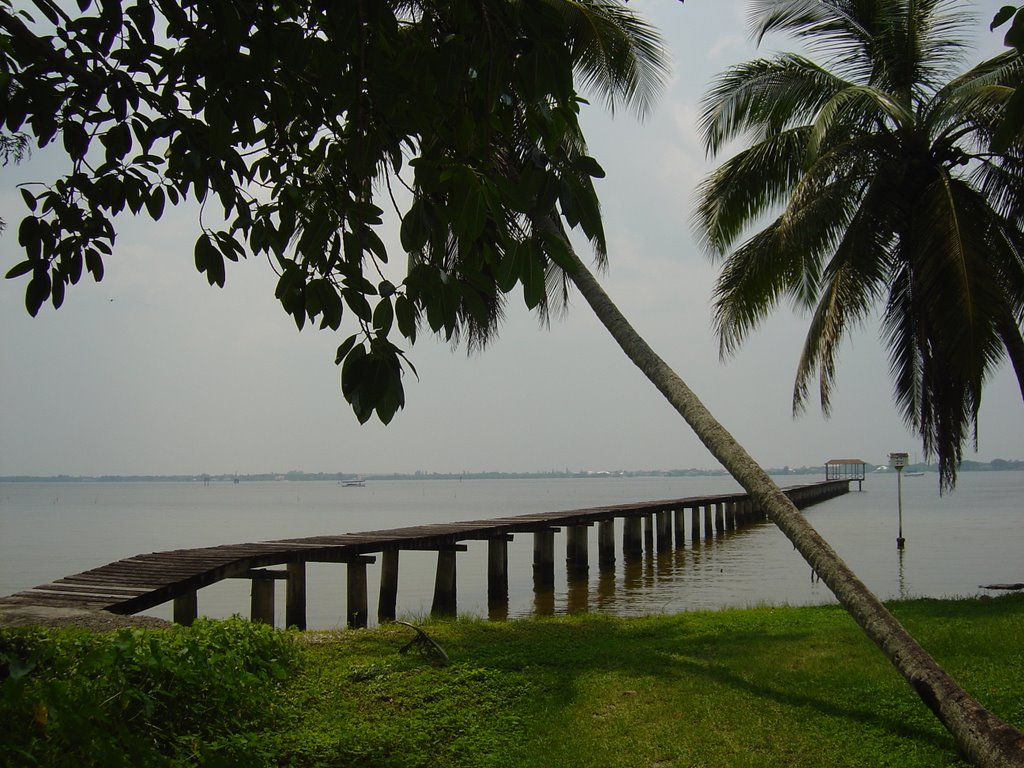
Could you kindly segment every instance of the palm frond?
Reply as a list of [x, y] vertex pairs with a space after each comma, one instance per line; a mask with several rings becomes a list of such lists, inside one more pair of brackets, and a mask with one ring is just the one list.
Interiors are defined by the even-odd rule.
[[570, 37], [571, 52], [585, 89], [593, 88], [600, 92], [609, 110], [615, 111], [620, 102], [642, 118], [649, 115], [666, 82], [670, 68], [667, 48], [657, 30], [618, 0], [544, 0], [547, 4], [563, 17]]
[[694, 227], [706, 250], [713, 254], [724, 254], [741, 235], [744, 229], [767, 209], [784, 201], [798, 179], [803, 168], [807, 129], [786, 131], [773, 139], [762, 142], [738, 154], [724, 163], [701, 184], [698, 190], [698, 205], [693, 218]]
[[790, 54], [770, 59], [759, 59], [730, 68], [717, 79], [703, 99], [699, 126], [708, 155], [714, 156], [729, 141], [748, 133], [756, 133], [763, 139], [809, 121], [833, 94], [845, 89], [850, 84], [806, 58]]

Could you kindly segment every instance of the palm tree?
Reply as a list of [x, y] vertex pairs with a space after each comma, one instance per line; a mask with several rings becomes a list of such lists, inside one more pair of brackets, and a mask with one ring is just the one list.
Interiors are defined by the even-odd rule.
[[[572, 282], [625, 353], [694, 430], [703, 443], [781, 529], [844, 606], [954, 736], [960, 749], [979, 765], [1024, 765], [1024, 735], [984, 710], [919, 645], [816, 532], [769, 477], [701, 403], [697, 397], [632, 328], [577, 255], [564, 232], [561, 219], [549, 210], [534, 213], [515, 223], [520, 236], [545, 243], [547, 290], [537, 297], [536, 307], [543, 315]], [[660, 79], [652, 74], [624, 79], [615, 75], [625, 64], [625, 71], [639, 73], [662, 67], [656, 46], [631, 44], [631, 27], [594, 21], [577, 27], [598, 32], [574, 41], [575, 56], [588, 49], [620, 51], [619, 61], [585, 69], [585, 74], [608, 93], [636, 104], [623, 84], [633, 82], [656, 84]], [[443, 263], [447, 271], [458, 274], [465, 251], [460, 248], [460, 238], [454, 231], [432, 248], [428, 242], [410, 257], [412, 264]], [[472, 345], [485, 343], [496, 333], [501, 311], [475, 312], [467, 304], [459, 314], [459, 327]], [[501, 167], [514, 178], [517, 159], [530, 155], [527, 137], [515, 134], [492, 147]], [[580, 19], [601, 18], [609, 4], [576, 1], [564, 3], [564, 9]], [[574, 159], [586, 155], [582, 134], [569, 133], [564, 150]], [[589, 234], [601, 265], [605, 256], [603, 236], [598, 228]], [[499, 288], [486, 294], [500, 304], [502, 292]], [[563, 205], [563, 218], [573, 224]]]
[[[964, 54], [963, 35], [974, 19], [950, 0], [759, 0], [753, 3], [752, 27], [757, 40], [774, 31], [794, 35], [823, 63], [799, 54], [783, 54], [734, 66], [721, 75], [705, 97], [701, 126], [707, 151], [716, 156], [733, 140], [751, 137], [751, 145], [725, 162], [701, 184], [695, 222], [707, 250], [725, 261], [715, 289], [715, 319], [723, 356], [732, 352], [784, 297], [812, 314], [797, 370], [793, 398], [794, 414], [802, 411], [816, 371], [823, 412], [828, 413], [839, 346], [847, 329], [865, 322], [880, 303], [881, 327], [889, 352], [895, 399], [907, 424], [919, 434], [926, 457], [938, 456], [941, 488], [953, 488], [964, 442], [971, 436], [977, 448], [977, 416], [986, 377], [1008, 355], [1024, 395], [1024, 231], [1024, 146], [1018, 141], [999, 153], [990, 150], [1000, 115], [1023, 71], [1019, 54], [1010, 51], [959, 75]], [[741, 242], [752, 226], [761, 228]]]

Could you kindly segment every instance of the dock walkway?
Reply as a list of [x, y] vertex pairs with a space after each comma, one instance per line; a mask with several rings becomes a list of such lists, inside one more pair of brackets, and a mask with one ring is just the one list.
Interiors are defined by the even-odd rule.
[[[507, 544], [516, 533], [534, 535], [534, 581], [539, 588], [554, 583], [554, 535], [566, 529], [566, 567], [577, 574], [589, 568], [587, 528], [598, 524], [598, 561], [603, 568], [616, 561], [616, 520], [621, 519], [621, 550], [625, 555], [684, 546], [766, 519], [746, 493], [734, 493], [383, 530], [140, 554], [1, 598], [0, 608], [86, 610], [132, 615], [173, 600], [175, 622], [189, 625], [198, 615], [197, 591], [226, 578], [252, 579], [252, 619], [274, 622], [274, 580], [286, 580], [286, 625], [306, 628], [305, 564], [311, 562], [345, 563], [348, 569], [346, 617], [350, 627], [367, 625], [366, 565], [383, 556], [378, 611], [380, 620], [395, 619], [400, 550], [437, 551], [438, 557], [432, 612], [443, 615], [455, 613], [456, 554], [466, 549], [465, 541], [488, 541], [488, 598], [494, 600], [508, 599]], [[784, 491], [799, 509], [849, 492], [849, 480], [834, 480], [788, 488]]]

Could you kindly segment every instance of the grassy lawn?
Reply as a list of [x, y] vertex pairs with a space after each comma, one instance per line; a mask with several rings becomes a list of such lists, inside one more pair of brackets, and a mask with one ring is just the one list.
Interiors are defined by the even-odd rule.
[[[190, 630], [135, 632], [137, 650], [117, 650], [113, 664], [130, 657], [132, 673], [114, 687], [130, 696], [97, 689], [83, 711], [126, 699], [109, 723], [132, 718], [127, 729], [104, 724], [101, 735], [69, 738], [57, 729], [63, 710], [51, 703], [49, 725], [39, 722], [41, 704], [29, 694], [46, 690], [44, 663], [27, 675], [21, 662], [11, 664], [11, 648], [25, 650], [26, 640], [0, 632], [0, 654], [7, 652], [8, 671], [21, 670], [21, 701], [12, 703], [6, 679], [0, 717], [0, 757], [7, 765], [29, 765], [22, 759], [43, 744], [53, 765], [101, 765], [91, 755], [103, 739], [115, 740], [98, 752], [110, 756], [123, 747], [115, 741], [147, 734], [146, 716], [156, 717], [151, 748], [136, 743], [132, 765], [315, 766], [520, 766], [527, 767], [808, 766], [962, 766], [945, 731], [842, 610], [835, 607], [735, 610], [626, 620], [595, 616], [491, 623], [480, 621], [427, 622], [425, 627], [451, 657], [447, 666], [436, 666], [416, 649], [398, 654], [413, 630], [396, 624], [373, 630], [306, 633], [282, 644], [283, 632], [209, 624], [190, 640]], [[1018, 727], [1024, 726], [1024, 594], [983, 601], [911, 601], [890, 606], [912, 633], [983, 704]], [[200, 670], [229, 663], [244, 671], [246, 690], [237, 690], [231, 670], [215, 679]], [[50, 656], [69, 657], [93, 641], [73, 634], [74, 643]], [[34, 742], [3, 743], [27, 727], [40, 731]], [[144, 693], [154, 664], [161, 668], [155, 692]], [[160, 635], [177, 637], [169, 649], [152, 651]], [[90, 687], [69, 677], [62, 694]], [[131, 703], [149, 696], [156, 706], [140, 710]], [[65, 642], [66, 633], [45, 633], [48, 643]], [[217, 654], [208, 663], [199, 660], [209, 647]], [[114, 646], [128, 647], [127, 633]]]
[[[769, 608], [623, 620], [596, 616], [503, 623], [457, 622], [432, 624], [427, 628], [452, 658], [448, 667], [434, 668], [420, 655], [395, 653], [412, 631], [399, 625], [371, 632], [311, 633], [301, 674], [286, 685], [292, 719], [287, 731], [277, 733], [287, 763], [302, 765], [445, 766], [815, 766], [937, 766], [961, 764], [945, 731], [840, 608], [823, 608]], [[987, 601], [914, 601], [890, 606], [909, 629], [981, 703], [1018, 726], [1024, 725], [1024, 596]]]

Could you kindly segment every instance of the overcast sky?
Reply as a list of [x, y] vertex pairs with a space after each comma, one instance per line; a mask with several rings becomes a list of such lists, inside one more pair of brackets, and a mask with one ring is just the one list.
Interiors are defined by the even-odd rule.
[[[389, 425], [359, 425], [341, 395], [334, 349], [353, 330], [298, 332], [273, 297], [275, 275], [263, 259], [229, 266], [226, 289], [210, 288], [194, 268], [191, 251], [198, 229], [194, 211], [178, 210], [159, 223], [121, 218], [117, 247], [102, 284], [84, 281], [71, 289], [61, 311], [47, 307], [33, 320], [23, 309], [24, 280], [0, 282], [0, 476], [267, 472], [292, 470], [352, 473], [657, 469], [717, 466], [714, 460], [649, 383], [629, 363], [578, 296], [568, 317], [545, 330], [516, 301], [497, 344], [474, 357], [428, 338], [409, 351], [421, 378], [406, 380], [407, 408]], [[698, 251], [689, 225], [694, 188], [709, 168], [695, 130], [700, 98], [715, 74], [756, 54], [746, 35], [742, 0], [635, 0], [629, 5], [661, 28], [674, 58], [674, 76], [655, 114], [642, 125], [625, 112], [611, 118], [595, 103], [584, 117], [592, 153], [608, 172], [599, 187], [610, 246], [610, 268], [601, 281], [636, 327], [761, 464], [772, 467], [820, 464], [829, 458], [854, 456], [879, 464], [896, 449], [920, 456], [920, 448], [892, 405], [887, 359], [874, 321], [848, 340], [841, 356], [831, 419], [825, 420], [815, 406], [795, 421], [790, 410], [792, 380], [807, 321], [784, 306], [731, 360], [720, 361], [710, 321], [710, 296], [716, 268]], [[1024, 458], [1024, 405], [1008, 364], [988, 382], [980, 419], [978, 460]], [[2, 169], [0, 215], [13, 225], [0, 238], [2, 272], [20, 259], [14, 234], [24, 210], [14, 184], [40, 176], [45, 152], [20, 167]], [[988, 56], [998, 50], [1001, 37], [986, 30], [1001, 1], [978, 2], [979, 34]], [[762, 47], [762, 53], [784, 47], [777, 39]]]

